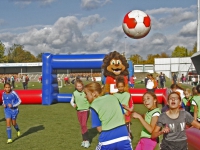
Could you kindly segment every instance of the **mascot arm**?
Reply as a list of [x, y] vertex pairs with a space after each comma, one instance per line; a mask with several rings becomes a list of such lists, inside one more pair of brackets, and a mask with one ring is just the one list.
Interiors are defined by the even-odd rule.
[[110, 92], [110, 84], [108, 84], [106, 83], [104, 87], [104, 92], [105, 94], [109, 94]]
[[129, 92], [129, 85], [127, 84], [126, 83], [124, 91], [127, 92]]

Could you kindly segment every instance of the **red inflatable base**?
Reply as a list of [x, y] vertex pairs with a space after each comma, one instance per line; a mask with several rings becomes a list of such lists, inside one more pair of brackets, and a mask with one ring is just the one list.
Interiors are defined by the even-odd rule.
[[[147, 90], [145, 89], [131, 89], [133, 88], [129, 89], [129, 91], [132, 97], [135, 104], [142, 104], [143, 102], [142, 97], [145, 92], [147, 92]], [[155, 91], [156, 97], [157, 95], [158, 103], [161, 104], [165, 104], [167, 101], [167, 89], [156, 89]]]
[[188, 145], [188, 149], [191, 150], [199, 150], [200, 148], [200, 141], [199, 143], [200, 137], [200, 131], [198, 129], [194, 128], [190, 128], [186, 130]]
[[[15, 90], [15, 91], [19, 96], [22, 102], [20, 103], [23, 104], [42, 104], [42, 90]], [[2, 103], [2, 96], [3, 90], [0, 90], [0, 103]]]

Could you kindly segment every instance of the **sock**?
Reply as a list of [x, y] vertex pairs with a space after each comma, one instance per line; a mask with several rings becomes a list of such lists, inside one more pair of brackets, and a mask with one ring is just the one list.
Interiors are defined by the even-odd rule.
[[89, 138], [88, 131], [83, 134], [82, 135], [84, 141], [89, 141]]
[[11, 139], [11, 127], [7, 127], [7, 133], [8, 139]]
[[19, 131], [19, 128], [17, 123], [14, 127], [16, 130], [17, 131]]

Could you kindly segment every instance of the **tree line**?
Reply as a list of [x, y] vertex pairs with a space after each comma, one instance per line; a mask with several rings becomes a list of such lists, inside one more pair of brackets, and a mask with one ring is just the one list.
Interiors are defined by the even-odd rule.
[[154, 64], [154, 58], [166, 58], [181, 57], [190, 57], [195, 53], [197, 52], [197, 42], [195, 42], [195, 43], [192, 50], [188, 50], [188, 49], [182, 46], [178, 46], [172, 51], [171, 55], [166, 54], [168, 53], [163, 52], [159, 54], [148, 54], [146, 59], [143, 59], [140, 55], [136, 54], [130, 56], [130, 60], [133, 61], [134, 64]]
[[36, 56], [35, 56], [28, 51], [24, 49], [24, 47], [25, 46], [16, 44], [12, 45], [9, 49], [6, 49], [5, 45], [0, 41], [0, 63], [19, 63], [36, 62], [41, 62], [42, 60], [42, 53], [41, 53]]
[[[4, 44], [0, 41], [0, 63], [18, 63], [37, 62], [41, 62], [42, 60], [42, 53], [41, 53], [36, 56], [35, 56], [30, 52], [27, 50], [25, 50], [23, 45], [15, 44], [14, 44], [8, 49], [6, 49]], [[168, 53], [163, 52], [159, 54], [148, 54], [146, 59], [144, 59], [138, 54], [134, 54], [130, 56], [130, 60], [133, 61], [134, 64], [154, 64], [154, 58], [162, 58], [181, 57], [189, 57], [193, 55], [193, 54], [197, 52], [197, 42], [195, 42], [195, 43], [192, 50], [186, 50], [188, 49], [182, 46], [178, 46], [172, 51], [171, 55], [166, 54]]]

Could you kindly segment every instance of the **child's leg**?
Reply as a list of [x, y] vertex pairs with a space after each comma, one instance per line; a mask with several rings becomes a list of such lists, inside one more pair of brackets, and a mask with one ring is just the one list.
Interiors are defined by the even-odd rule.
[[150, 150], [154, 150], [157, 144], [157, 143], [156, 139], [145, 138], [141, 138], [135, 150], [146, 150], [146, 149]]
[[81, 125], [82, 123], [81, 127], [82, 129], [82, 133], [84, 141], [89, 141], [89, 138], [87, 126], [87, 121], [89, 117], [89, 111], [84, 111], [82, 115], [82, 120]]
[[80, 111], [82, 112], [78, 111], [77, 113], [79, 122], [81, 127], [81, 130], [83, 141], [88, 140], [88, 133], [86, 132], [88, 132], [87, 128], [87, 124], [88, 116], [89, 111]]
[[13, 110], [11, 118], [12, 124], [17, 132], [17, 136], [20, 136], [20, 130], [17, 123], [16, 122], [16, 121], [19, 111], [20, 110], [16, 109], [14, 110]]
[[11, 118], [6, 118], [7, 131], [7, 135], [8, 139], [12, 139], [12, 135], [11, 137], [12, 134], [11, 129]]

